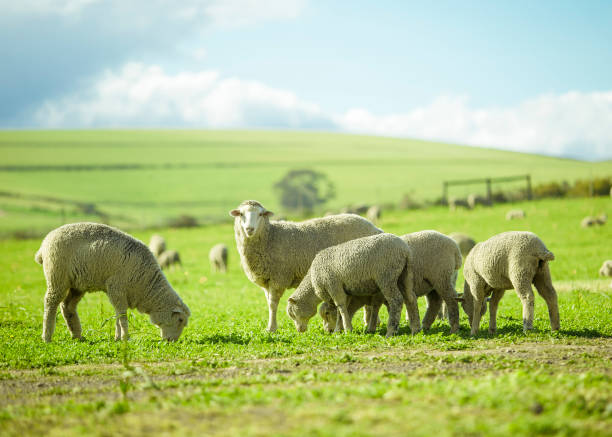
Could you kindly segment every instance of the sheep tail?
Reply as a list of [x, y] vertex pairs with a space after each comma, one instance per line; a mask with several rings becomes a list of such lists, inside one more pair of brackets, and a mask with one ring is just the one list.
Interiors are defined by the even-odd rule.
[[39, 249], [35, 255], [34, 259], [37, 263], [42, 265], [43, 264], [42, 249], [43, 248]]
[[544, 251], [537, 254], [538, 258], [542, 261], [551, 261], [555, 259], [555, 257], [553, 253], [547, 250]]
[[462, 260], [462, 256], [459, 250], [458, 249], [455, 253], [455, 270], [457, 270], [461, 267], [463, 259]]

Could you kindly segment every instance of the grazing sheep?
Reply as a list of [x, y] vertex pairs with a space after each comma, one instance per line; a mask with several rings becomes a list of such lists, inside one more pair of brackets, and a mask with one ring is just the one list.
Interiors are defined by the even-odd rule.
[[485, 197], [473, 193], [468, 195], [467, 200], [468, 205], [470, 209], [474, 209], [477, 205], [487, 206], [491, 206], [491, 201]]
[[81, 338], [81, 326], [77, 311], [77, 305], [86, 292], [105, 291], [116, 312], [115, 340], [128, 338], [127, 308], [134, 308], [150, 316], [151, 322], [160, 328], [162, 338], [171, 341], [178, 339], [190, 315], [189, 309], [167, 281], [153, 255], [144, 243], [119, 230], [106, 225], [94, 223], [76, 223], [62, 226], [50, 232], [44, 239], [34, 259], [37, 263], [42, 264], [47, 286], [44, 303], [43, 341], [50, 342], [54, 331], [57, 309], [59, 305], [72, 338]]
[[274, 332], [277, 327], [276, 315], [279, 299], [287, 288], [297, 287], [305, 276], [315, 255], [322, 249], [357, 238], [383, 232], [364, 218], [351, 214], [341, 214], [298, 222], [277, 222], [268, 220], [273, 213], [267, 210], [258, 201], [248, 200], [240, 204], [238, 208], [229, 212], [234, 218], [235, 238], [243, 269], [249, 280], [263, 288], [266, 294], [269, 310], [268, 331]]
[[592, 216], [586, 216], [581, 222], [581, 226], [584, 227], [589, 227], [602, 225], [606, 224], [607, 220], [607, 216], [605, 213], [596, 217]]
[[[395, 235], [383, 233], [353, 240], [321, 250], [313, 259], [309, 272], [288, 301], [287, 313], [294, 321], [297, 331], [302, 332], [306, 330], [309, 319], [316, 314], [318, 302], [324, 301], [337, 307], [342, 319], [344, 332], [352, 331], [351, 318], [348, 311], [348, 296], [369, 296], [381, 293], [388, 305], [389, 317], [386, 336], [394, 336], [398, 329], [403, 301], [407, 307], [412, 332], [416, 334], [420, 329], [417, 301], [413, 289], [412, 267], [413, 258], [411, 250], [403, 240]], [[369, 333], [375, 331], [377, 318], [373, 317], [377, 312], [377, 307], [369, 321], [367, 329]]]
[[511, 231], [499, 234], [477, 244], [466, 258], [464, 269], [465, 285], [462, 305], [470, 321], [472, 336], [478, 332], [482, 310], [486, 296], [492, 295], [489, 305], [490, 314], [489, 333], [496, 332], [496, 315], [499, 302], [506, 290], [514, 288], [522, 302], [523, 310], [523, 327], [525, 331], [532, 329], [534, 313], [534, 295], [530, 284], [534, 284], [538, 292], [547, 303], [552, 331], [560, 328], [557, 294], [552, 284], [548, 262], [554, 260], [554, 255], [535, 234], [528, 232]]
[[214, 271], [226, 273], [227, 269], [228, 249], [226, 245], [222, 243], [219, 243], [211, 248], [209, 252], [209, 260], [211, 265], [211, 269]]
[[158, 261], [161, 268], [164, 269], [171, 267], [175, 265], [182, 265], [179, 253], [175, 250], [166, 250], [159, 256]]
[[381, 209], [379, 206], [375, 205], [373, 206], [372, 206], [367, 210], [366, 217], [368, 220], [375, 224], [377, 223], [381, 216]]
[[149, 244], [149, 248], [156, 258], [160, 256], [166, 249], [166, 244], [165, 240], [162, 236], [155, 234], [151, 236]]
[[455, 197], [451, 197], [448, 202], [450, 210], [455, 211], [458, 207], [462, 207], [467, 209], [471, 209], [470, 205], [466, 199], [457, 198]]
[[612, 260], [606, 260], [602, 265], [602, 266], [599, 271], [599, 275], [604, 276], [612, 276]]
[[470, 251], [476, 244], [475, 240], [466, 234], [460, 233], [452, 233], [448, 235], [456, 242], [461, 252], [461, 254], [464, 260], [467, 255]]
[[526, 215], [523, 209], [514, 209], [508, 211], [505, 216], [506, 220], [523, 219], [525, 219]]
[[[400, 238], [410, 247], [413, 257], [411, 265], [413, 280], [413, 290], [417, 297], [426, 296], [428, 304], [427, 310], [422, 322], [423, 330], [428, 330], [436, 318], [443, 301], [449, 309], [449, 320], [452, 333], [457, 332], [459, 328], [459, 313], [455, 286], [459, 269], [462, 263], [462, 258], [458, 245], [449, 237], [434, 230], [425, 230], [404, 235]], [[333, 309], [328, 309], [323, 303], [321, 312], [325, 325], [332, 326], [335, 322], [335, 317], [327, 315], [333, 313]], [[351, 300], [349, 308], [354, 308], [353, 312], [349, 311], [349, 317], [353, 315], [362, 305], [371, 305], [364, 301], [361, 306]], [[377, 304], [372, 306], [372, 313], [377, 315], [382, 299]]]

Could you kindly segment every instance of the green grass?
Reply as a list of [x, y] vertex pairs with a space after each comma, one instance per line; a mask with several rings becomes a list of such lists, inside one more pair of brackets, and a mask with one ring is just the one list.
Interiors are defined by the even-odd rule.
[[[170, 247], [180, 251], [185, 267], [167, 272], [167, 277], [191, 309], [193, 316], [178, 343], [164, 343], [145, 315], [130, 312], [131, 340], [125, 345], [114, 341], [114, 313], [104, 293], [87, 294], [79, 307], [85, 341], [71, 341], [60, 314], [52, 344], [40, 340], [45, 283], [40, 266], [32, 260], [41, 240], [0, 240], [0, 434], [5, 435], [142, 435], [152, 433], [231, 436], [256, 435], [292, 435], [347, 436], [402, 435], [608, 435], [612, 425], [612, 295], [609, 279], [598, 279], [597, 272], [603, 260], [609, 258], [610, 225], [582, 230], [579, 219], [590, 213], [610, 212], [610, 199], [576, 199], [572, 200], [527, 202], [512, 206], [526, 210], [526, 220], [508, 222], [504, 218], [508, 205], [452, 213], [443, 208], [385, 213], [379, 226], [397, 235], [423, 229], [466, 232], [480, 241], [505, 230], [530, 230], [539, 234], [556, 257], [550, 266], [559, 295], [561, 332], [551, 333], [544, 300], [536, 296], [534, 332], [523, 334], [520, 302], [512, 290], [500, 302], [497, 336], [487, 335], [488, 317], [481, 324], [481, 335], [470, 338], [466, 315], [462, 313], [460, 333], [451, 335], [447, 322], [437, 321], [430, 332], [411, 336], [404, 320], [399, 335], [386, 340], [383, 325], [375, 335], [364, 334], [360, 313], [355, 317], [355, 332], [342, 335], [325, 334], [319, 317], [313, 318], [306, 333], [298, 334], [284, 311], [289, 291], [279, 305], [279, 332], [266, 334], [267, 310], [263, 292], [247, 280], [238, 264], [231, 221], [195, 229], [160, 229]], [[207, 259], [208, 248], [221, 241], [231, 247], [229, 274], [211, 273]], [[136, 231], [133, 235], [147, 242], [153, 231]]]
[[[271, 187], [290, 169], [311, 168], [326, 173], [336, 186], [337, 197], [327, 207], [337, 209], [350, 203], [397, 203], [405, 192], [420, 200], [440, 197], [442, 180], [531, 174], [534, 183], [612, 175], [612, 161], [593, 163], [493, 150], [411, 140], [321, 133], [248, 131], [151, 131], [0, 131], [0, 236], [23, 230], [45, 232], [66, 221], [92, 220], [97, 217], [80, 212], [73, 202], [95, 203], [112, 224], [131, 229], [147, 226], [161, 226], [169, 218], [189, 213], [203, 222], [218, 222], [226, 218], [227, 211], [245, 199], [256, 198], [273, 210], [279, 211], [278, 199]], [[471, 192], [483, 192], [483, 187], [454, 187], [450, 194], [464, 196]], [[517, 187], [512, 184], [493, 188]], [[11, 198], [7, 193], [21, 195]]]

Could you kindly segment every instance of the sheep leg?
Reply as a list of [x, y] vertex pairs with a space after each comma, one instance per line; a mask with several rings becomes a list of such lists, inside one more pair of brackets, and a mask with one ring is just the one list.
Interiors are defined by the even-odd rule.
[[554, 331], [560, 329], [560, 322], [558, 304], [557, 294], [552, 284], [548, 263], [545, 263], [536, 274], [533, 282], [539, 294], [543, 297], [546, 302], [548, 309], [551, 328]]
[[67, 292], [67, 288], [50, 286], [47, 289], [44, 300], [43, 329], [42, 338], [44, 342], [50, 342], [52, 338], [55, 327], [57, 311], [58, 307], [64, 298]]
[[268, 289], [264, 289], [266, 296], [268, 304], [269, 313], [269, 317], [267, 329], [268, 332], [275, 332], [277, 329], [277, 310], [280, 298], [284, 291], [276, 288], [272, 288]]
[[84, 293], [72, 288], [71, 287], [66, 297], [60, 306], [64, 319], [73, 339], [81, 339], [82, 330], [79, 317], [77, 311], [77, 306], [79, 302], [84, 295]]
[[[366, 327], [366, 333], [374, 333], [376, 330], [379, 323], [379, 311], [384, 301], [382, 294], [378, 294], [380, 295], [373, 296], [371, 300], [371, 312], [368, 319]], [[400, 304], [400, 312], [401, 310], [401, 302]]]
[[[386, 337], [391, 337], [397, 333], [401, 316], [402, 304], [404, 300], [401, 292], [397, 285], [397, 280], [390, 280], [386, 279], [376, 282], [387, 303], [389, 316]], [[405, 295], [412, 294], [412, 299], [407, 295], [406, 304], [410, 315], [411, 327], [413, 334], [420, 330], [420, 321], [416, 304], [416, 297], [411, 288]], [[414, 310], [416, 306], [416, 323], [414, 319], [415, 315]]]
[[440, 296], [436, 291], [432, 291], [426, 295], [426, 299], [428, 303], [427, 310], [422, 322], [422, 326], [424, 330], [430, 330], [431, 326], [435, 320], [442, 304], [442, 300]]
[[523, 280], [516, 281], [512, 281], [514, 287], [521, 301], [522, 305], [523, 329], [525, 332], [533, 328], [534, 310], [534, 295], [533, 291], [531, 287], [531, 283]]
[[116, 315], [115, 330], [115, 340], [126, 340], [129, 338], [127, 313], [128, 307], [127, 299], [125, 295], [111, 287], [107, 287], [107, 293], [110, 301], [115, 310]]
[[478, 280], [471, 283], [466, 287], [464, 289], [464, 299], [466, 292], [471, 293], [473, 304], [471, 322], [471, 335], [474, 336], [478, 333], [482, 314], [483, 316], [482, 308], [486, 298], [485, 293], [486, 283], [479, 277]]
[[505, 290], [501, 289], [494, 289], [489, 304], [490, 317], [489, 318], [489, 334], [495, 334], [496, 330], [496, 320], [498, 305], [503, 296], [504, 296]]

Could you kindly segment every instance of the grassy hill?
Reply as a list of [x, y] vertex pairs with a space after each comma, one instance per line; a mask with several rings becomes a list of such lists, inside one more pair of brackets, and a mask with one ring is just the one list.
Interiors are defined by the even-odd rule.
[[[244, 199], [258, 199], [271, 209], [278, 210], [279, 205], [272, 187], [289, 169], [310, 168], [325, 173], [335, 183], [337, 196], [327, 207], [337, 208], [350, 203], [397, 203], [405, 192], [417, 199], [431, 199], [440, 196], [442, 180], [531, 174], [534, 183], [557, 180], [571, 180], [612, 174], [612, 161], [595, 163], [414, 140], [322, 133], [248, 131], [123, 130], [97, 131], [0, 131], [0, 233], [5, 235], [15, 231], [44, 232], [66, 221], [97, 220], [103, 215], [109, 223], [128, 228], [163, 225], [170, 218], [185, 214], [194, 216], [201, 221], [221, 221], [227, 217], [227, 211]], [[485, 187], [457, 187], [449, 194], [462, 196]]]

